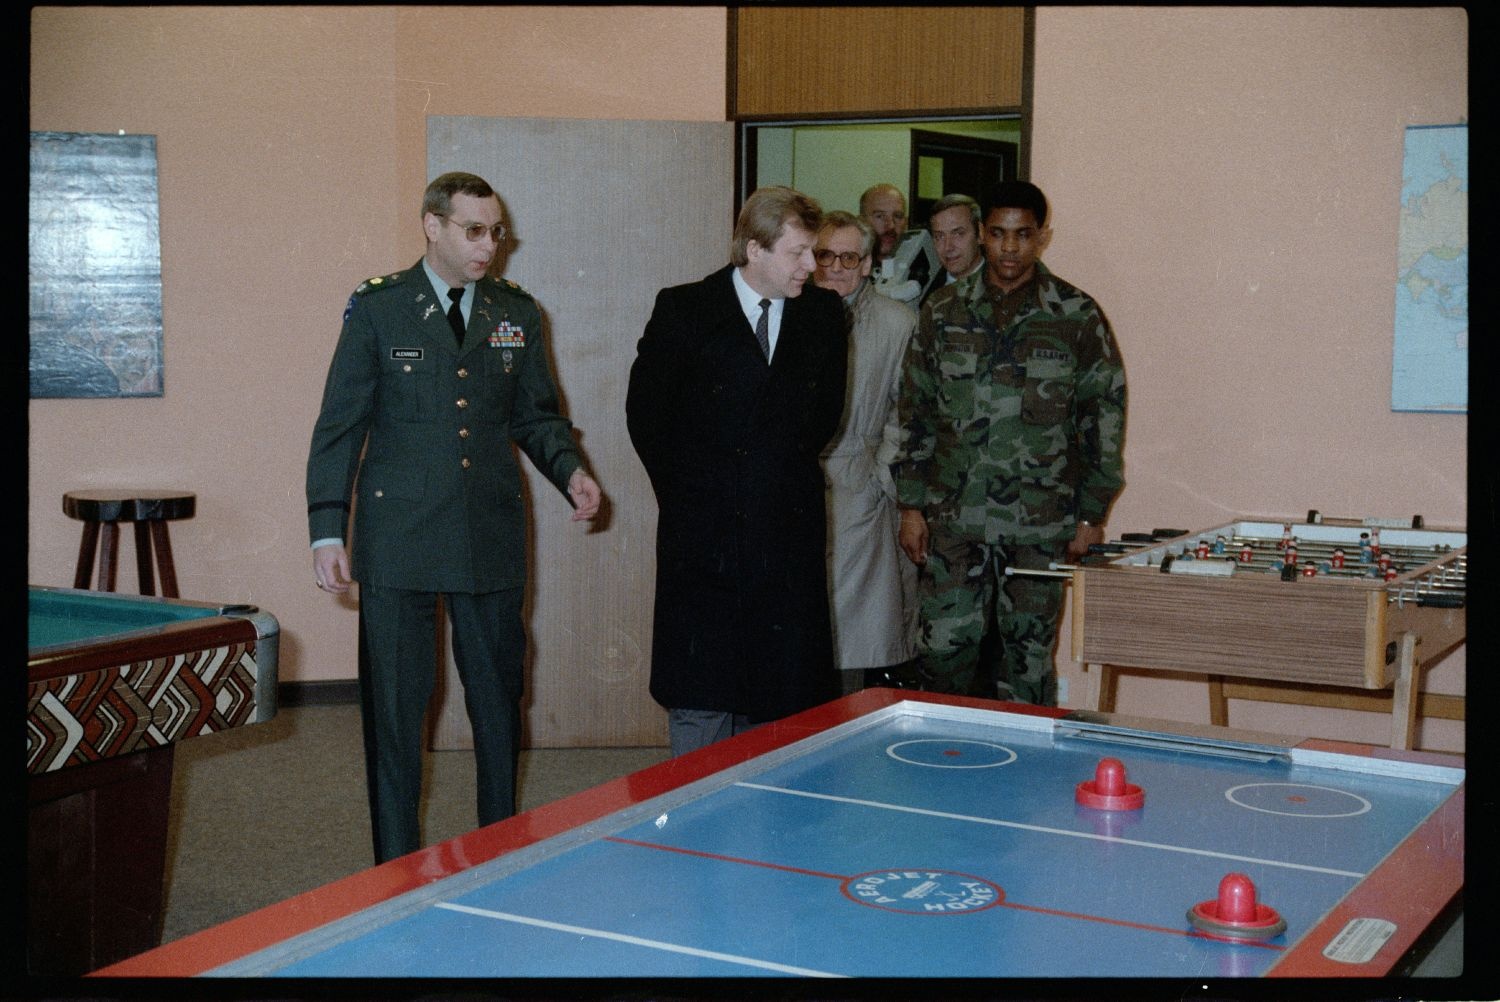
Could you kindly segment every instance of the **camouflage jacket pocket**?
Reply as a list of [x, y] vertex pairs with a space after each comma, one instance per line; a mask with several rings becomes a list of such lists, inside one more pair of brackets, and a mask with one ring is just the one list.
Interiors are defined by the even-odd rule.
[[938, 362], [942, 379], [973, 379], [981, 369], [981, 357], [989, 348], [982, 334], [970, 331], [949, 329], [944, 335], [938, 351]]
[[1026, 361], [1026, 377], [1023, 390], [1021, 416], [1025, 423], [1035, 425], [1057, 425], [1068, 421], [1071, 417], [1074, 387], [1075, 363], [1071, 355], [1052, 349], [1034, 348]]

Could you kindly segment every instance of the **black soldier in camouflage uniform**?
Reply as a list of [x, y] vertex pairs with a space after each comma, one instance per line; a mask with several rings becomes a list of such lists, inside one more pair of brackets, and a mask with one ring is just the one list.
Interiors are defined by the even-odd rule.
[[[1053, 657], [1063, 595], [1062, 579], [1004, 575], [1005, 567], [1045, 568], [1053, 561], [1075, 559], [1104, 537], [1100, 527], [1123, 485], [1121, 456], [1126, 392], [1120, 353], [1104, 313], [1088, 295], [1053, 275], [1037, 260], [1048, 238], [1046, 197], [1029, 182], [1009, 182], [998, 187], [985, 206], [983, 234], [987, 267], [931, 295], [907, 353], [899, 413], [905, 445], [897, 470], [902, 549], [922, 567], [916, 682], [925, 689], [1056, 705], [1057, 687]], [[989, 622], [997, 624], [998, 666], [981, 665], [981, 642]]]

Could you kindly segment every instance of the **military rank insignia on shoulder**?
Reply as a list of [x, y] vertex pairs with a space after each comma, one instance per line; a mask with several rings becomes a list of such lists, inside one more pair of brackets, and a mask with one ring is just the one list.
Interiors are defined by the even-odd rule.
[[360, 295], [399, 285], [406, 277], [409, 272], [399, 271], [388, 275], [373, 277], [361, 283], [356, 289], [354, 295]]
[[343, 316], [343, 321], [347, 322], [352, 312], [356, 300], [360, 297], [380, 290], [398, 286], [407, 277], [408, 271], [400, 271], [386, 275], [373, 277], [363, 282], [355, 289], [346, 306]]
[[535, 299], [526, 289], [507, 278], [498, 278], [497, 281], [508, 291], [533, 300]]

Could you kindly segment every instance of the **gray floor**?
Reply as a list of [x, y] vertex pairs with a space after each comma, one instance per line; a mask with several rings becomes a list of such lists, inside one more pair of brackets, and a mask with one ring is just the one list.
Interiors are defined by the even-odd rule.
[[[284, 707], [272, 721], [179, 743], [176, 749], [169, 834], [163, 942], [168, 942], [367, 868], [373, 864], [357, 705]], [[520, 808], [529, 809], [667, 759], [667, 748], [620, 749], [545, 749], [523, 751], [520, 776]], [[424, 844], [436, 843], [471, 830], [477, 825], [472, 752], [446, 751], [427, 754], [423, 816]]]

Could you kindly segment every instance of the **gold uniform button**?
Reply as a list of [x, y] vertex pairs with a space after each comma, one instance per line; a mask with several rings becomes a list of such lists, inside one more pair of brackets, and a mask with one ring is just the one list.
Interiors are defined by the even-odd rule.
[[467, 377], [470, 374], [466, 368], [459, 368], [456, 373], [458, 378], [462, 379]]
[[468, 404], [467, 399], [463, 398], [459, 398], [456, 402], [456, 406], [461, 409], [467, 408]]
[[467, 439], [470, 434], [469, 429], [465, 428], [460, 428], [458, 432], [458, 436], [462, 439]]
[[375, 498], [383, 498], [383, 490], [378, 490], [378, 488], [374, 493]]
[[409, 373], [412, 371], [412, 367], [409, 363], [403, 366], [403, 371]]
[[468, 457], [464, 457], [461, 461], [461, 465], [464, 469], [468, 469], [471, 465], [471, 461]]

